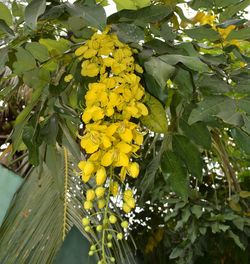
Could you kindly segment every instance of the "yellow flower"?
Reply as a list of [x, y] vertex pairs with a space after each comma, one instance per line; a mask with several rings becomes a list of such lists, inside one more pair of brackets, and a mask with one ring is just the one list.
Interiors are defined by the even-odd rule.
[[92, 63], [88, 60], [86, 60], [82, 63], [81, 68], [82, 66], [81, 74], [82, 76], [86, 76], [93, 77], [98, 75], [99, 73], [99, 67], [97, 63]]
[[103, 196], [104, 196], [105, 192], [105, 188], [100, 186], [96, 188], [95, 191], [96, 196], [99, 198]]
[[86, 60], [87, 59], [94, 57], [97, 53], [98, 51], [94, 49], [88, 49], [84, 52], [83, 56]]
[[69, 82], [73, 79], [73, 75], [71, 74], [69, 74], [65, 76], [64, 79], [65, 82]]
[[133, 208], [129, 207], [127, 203], [123, 203], [123, 204], [122, 208], [125, 213], [130, 213], [132, 209]]
[[106, 180], [107, 177], [106, 170], [104, 167], [101, 167], [97, 170], [96, 175], [96, 184], [99, 185], [103, 185]]
[[93, 189], [89, 189], [88, 191], [87, 189], [86, 195], [86, 199], [87, 201], [91, 201], [94, 200], [95, 196], [95, 191]]
[[128, 199], [127, 198], [126, 202], [129, 207], [133, 209], [134, 207], [135, 209], [135, 199], [132, 197]]
[[95, 168], [95, 167], [93, 163], [94, 162], [88, 161], [81, 161], [78, 165], [78, 166], [82, 171], [82, 179], [85, 183], [86, 182], [90, 179], [91, 174], [94, 172]]
[[93, 208], [93, 203], [90, 201], [85, 201], [83, 206], [85, 210], [89, 210]]
[[133, 162], [129, 164], [128, 169], [127, 169], [130, 176], [134, 178], [137, 178], [139, 174], [139, 164], [135, 162]]
[[113, 182], [111, 182], [110, 185], [110, 190], [113, 196], [116, 196], [118, 193], [119, 188], [119, 184], [115, 181]]
[[123, 198], [125, 202], [129, 200], [129, 199], [133, 197], [133, 193], [132, 190], [128, 189], [129, 190], [125, 190], [123, 194]]
[[104, 199], [100, 199], [102, 200], [98, 200], [97, 203], [98, 208], [100, 209], [104, 208], [106, 204], [106, 200]]
[[217, 28], [220, 35], [221, 35], [222, 39], [226, 39], [231, 32], [231, 31], [235, 29], [236, 26], [234, 25], [229, 25], [228, 27], [224, 28]]
[[88, 46], [84, 45], [80, 47], [75, 50], [75, 54], [76, 56], [80, 56], [84, 54], [84, 53], [88, 48]]

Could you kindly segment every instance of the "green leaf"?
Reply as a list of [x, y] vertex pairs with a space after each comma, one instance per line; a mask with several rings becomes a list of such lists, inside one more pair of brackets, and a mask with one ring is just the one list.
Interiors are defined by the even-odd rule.
[[161, 161], [161, 166], [165, 181], [170, 184], [170, 185], [174, 192], [175, 192], [185, 200], [187, 200], [188, 196], [188, 177], [187, 172], [182, 162], [176, 154], [170, 151], [166, 151], [165, 153], [164, 151]]
[[47, 48], [49, 52], [55, 52], [59, 54], [61, 54], [68, 50], [70, 46], [68, 45], [70, 45], [69, 41], [63, 38], [61, 38], [58, 40], [51, 39], [47, 38], [45, 39], [41, 38], [40, 40], [39, 38], [39, 43]]
[[37, 21], [39, 16], [43, 14], [46, 8], [46, 0], [33, 0], [26, 6], [25, 11], [25, 21], [27, 26], [34, 30], [36, 29]]
[[23, 82], [31, 88], [33, 88], [33, 89], [46, 86], [46, 84], [48, 84], [50, 80], [50, 75], [49, 71], [43, 68], [35, 68], [35, 69], [25, 72], [23, 76]]
[[211, 147], [211, 137], [208, 129], [204, 122], [198, 122], [191, 124], [193, 125], [188, 125], [188, 123], [183, 119], [181, 119], [179, 124], [181, 129], [188, 138], [189, 138], [198, 145], [199, 145], [205, 148], [206, 149], [210, 149]]
[[201, 0], [193, 0], [192, 2], [191, 0], [190, 7], [192, 7], [193, 9], [208, 8], [208, 9], [212, 8], [214, 3], [213, 4], [213, 0], [205, 0], [207, 1]]
[[162, 60], [157, 57], [153, 57], [149, 59], [151, 60], [146, 61], [144, 65], [146, 72], [152, 76], [156, 81], [162, 89], [166, 86], [166, 83], [168, 79], [172, 76], [176, 68], [170, 65], [166, 62]]
[[17, 1], [13, 1], [12, 6], [12, 12], [13, 16], [18, 17], [23, 17], [24, 11], [24, 5], [21, 4], [16, 2]]
[[214, 1], [216, 6], [219, 7], [226, 7], [230, 5], [234, 5], [241, 1], [242, 0], [216, 0]]
[[202, 167], [203, 167], [201, 155], [200, 153], [194, 144], [192, 144], [188, 138], [184, 136], [180, 135], [175, 135], [174, 134], [172, 143], [174, 152], [176, 152], [181, 158], [185, 163], [190, 173], [194, 175], [197, 179], [201, 181], [202, 179]]
[[175, 75], [173, 81], [177, 86], [178, 87], [178, 91], [183, 95], [184, 95], [187, 100], [190, 98], [190, 100], [192, 99], [191, 96], [193, 92], [193, 83], [192, 76], [190, 72], [178, 67]]
[[202, 27], [198, 27], [191, 29], [184, 30], [186, 31], [184, 32], [190, 37], [199, 41], [201, 41], [205, 39], [211, 41], [215, 41], [220, 39], [220, 37], [219, 33], [212, 29], [205, 26], [200, 26]]
[[112, 28], [114, 28], [115, 32], [118, 36], [121, 41], [126, 43], [131, 42], [138, 42], [142, 40], [144, 40], [144, 31], [139, 27], [134, 24], [120, 23], [118, 24], [116, 24], [112, 25]]
[[[236, 124], [241, 124], [242, 120], [238, 118], [237, 108], [234, 100], [228, 97], [224, 96], [209, 96], [211, 97], [207, 97], [202, 101], [197, 104], [197, 108], [194, 109], [191, 113], [188, 122], [190, 124], [192, 124], [198, 121], [210, 122], [213, 121], [216, 116], [220, 116], [225, 122]], [[235, 115], [236, 112], [236, 117]]]
[[157, 58], [171, 65], [175, 65], [179, 63], [183, 63], [184, 65], [192, 70], [200, 72], [205, 72], [209, 70], [208, 66], [199, 59], [198, 57], [186, 56], [174, 54], [172, 55], [162, 55]]
[[8, 7], [2, 3], [0, 1], [0, 19], [6, 22], [7, 25], [10, 26], [13, 24], [12, 17], [11, 13]]
[[0, 19], [0, 30], [3, 32], [13, 36], [15, 35], [14, 32], [7, 24], [4, 20]]
[[250, 155], [250, 136], [246, 133], [240, 129], [238, 128], [232, 128], [231, 130], [231, 134], [236, 143], [238, 147], [242, 149], [246, 154]]
[[230, 230], [228, 232], [229, 237], [230, 237], [234, 240], [235, 244], [243, 250], [245, 250], [245, 247], [240, 240], [239, 236], [238, 236]]
[[37, 134], [35, 129], [30, 125], [26, 126], [25, 126], [23, 131], [22, 138], [24, 143], [27, 147], [29, 152], [29, 161], [32, 165], [37, 166], [39, 163], [39, 147], [37, 143]]
[[136, 24], [137, 22], [144, 23], [153, 23], [161, 20], [168, 16], [173, 12], [172, 8], [166, 6], [154, 5], [150, 5], [152, 6], [145, 7], [135, 11], [133, 10], [123, 10], [116, 13], [112, 15], [108, 18], [108, 24], [111, 24], [119, 22], [131, 22]]
[[149, 94], [146, 94], [144, 101], [144, 102], [147, 107], [149, 111], [149, 114], [140, 118], [141, 122], [148, 128], [152, 131], [156, 132], [157, 133], [166, 133], [167, 131], [168, 126], [165, 109], [163, 107], [161, 103], [154, 97]]
[[6, 47], [1, 49], [0, 50], [0, 54], [2, 54], [0, 57], [0, 72], [5, 66], [5, 64], [8, 60], [8, 48]]
[[218, 95], [222, 94], [227, 93], [233, 88], [225, 82], [221, 79], [220, 79], [215, 75], [202, 75], [199, 80], [198, 79], [197, 85], [204, 95], [216, 94]]
[[24, 48], [18, 47], [17, 50], [17, 52], [15, 53], [17, 61], [13, 63], [14, 71], [17, 74], [21, 74], [27, 71], [34, 69], [36, 66], [36, 62], [34, 58], [29, 51], [25, 50]]
[[202, 207], [198, 205], [193, 205], [190, 209], [193, 215], [194, 214], [195, 215], [198, 220], [202, 215], [203, 214]]
[[22, 178], [11, 171], [7, 169], [0, 165], [0, 227], [1, 225], [4, 217], [14, 194], [17, 190], [21, 184], [22, 180]]
[[105, 29], [106, 23], [106, 14], [104, 9], [101, 5], [91, 6], [84, 5], [80, 3], [77, 3], [73, 4], [67, 4], [66, 10], [68, 11], [71, 16], [74, 16], [83, 18], [86, 23], [86, 26], [91, 26], [96, 28], [102, 31]]
[[45, 124], [43, 124], [41, 129], [40, 133], [44, 140], [47, 144], [54, 145], [56, 144], [56, 140], [59, 128], [58, 125], [58, 119], [56, 114], [53, 114], [53, 115], [49, 117], [49, 119], [45, 121]]
[[250, 0], [244, 0], [242, 1], [237, 4], [236, 5], [234, 1], [234, 4], [225, 9], [220, 15], [220, 21], [223, 21], [231, 18], [235, 16], [234, 15], [240, 11], [244, 10], [246, 8], [250, 5]]
[[27, 43], [25, 47], [33, 56], [33, 57], [41, 62], [43, 62], [49, 59], [49, 54], [47, 48], [43, 45], [37, 42], [30, 42], [32, 43]]
[[117, 10], [128, 9], [136, 10], [137, 9], [145, 7], [150, 5], [150, 0], [114, 0], [115, 3], [117, 7]]
[[238, 29], [240, 30], [236, 30], [230, 31], [232, 32], [228, 35], [227, 40], [229, 41], [233, 39], [237, 39], [242, 40], [249, 39], [250, 37], [250, 27], [246, 27], [248, 28]]
[[90, 246], [90, 244], [88, 240], [84, 237], [76, 227], [73, 227], [68, 234], [59, 251], [56, 256], [55, 260], [52, 264], [84, 264], [86, 263], [91, 264], [95, 264], [96, 262], [97, 261], [95, 257], [90, 257], [88, 254]]

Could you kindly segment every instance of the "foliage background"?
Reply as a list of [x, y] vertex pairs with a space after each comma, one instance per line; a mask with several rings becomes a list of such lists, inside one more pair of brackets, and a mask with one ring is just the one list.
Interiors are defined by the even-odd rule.
[[[1, 163], [24, 179], [12, 202], [0, 229], [0, 263], [55, 263], [64, 240], [73, 225], [88, 239], [81, 225], [81, 219], [86, 213], [82, 207], [85, 187], [76, 175], [76, 164], [84, 156], [79, 147], [77, 136], [79, 132], [80, 116], [84, 107], [84, 95], [91, 78], [81, 78], [78, 63], [74, 58], [73, 51], [93, 34], [96, 29], [103, 30], [108, 23], [120, 39], [139, 51], [135, 59], [145, 69], [141, 80], [151, 98], [147, 102], [151, 115], [142, 121], [148, 131], [141, 154], [141, 173], [136, 183], [138, 209], [130, 216], [129, 239], [114, 245], [114, 251], [118, 263], [201, 263], [249, 263], [249, 230], [250, 146], [250, 117], [249, 40], [250, 32], [249, 21], [245, 20], [244, 9], [250, 5], [248, 0], [138, 1], [114, 1], [119, 11], [107, 18], [102, 5], [108, 5], [105, 1], [98, 3], [92, 0], [78, 1], [71, 3], [58, 1], [32, 0], [0, 3], [0, 97], [1, 101], [0, 112], [1, 124], [0, 129]], [[192, 19], [187, 18], [180, 7], [181, 3], [206, 15]], [[74, 76], [74, 82], [64, 83], [64, 77], [70, 73]]]

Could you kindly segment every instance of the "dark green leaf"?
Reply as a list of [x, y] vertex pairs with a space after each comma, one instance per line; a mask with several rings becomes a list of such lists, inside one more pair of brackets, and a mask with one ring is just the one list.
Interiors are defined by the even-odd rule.
[[66, 10], [68, 11], [71, 16], [74, 16], [83, 18], [87, 25], [90, 26], [91, 26], [103, 31], [106, 25], [106, 14], [104, 9], [101, 5], [91, 6], [84, 5], [80, 3], [77, 3], [73, 4], [67, 4]]
[[198, 88], [199, 87], [203, 94], [207, 95], [214, 94], [221, 94], [228, 93], [231, 89], [232, 91], [232, 87], [230, 87], [226, 82], [214, 75], [202, 75], [198, 81], [197, 84]]
[[215, 41], [220, 39], [220, 34], [211, 28], [206, 27], [204, 26], [200, 26], [202, 27], [198, 27], [191, 29], [189, 29], [185, 30], [185, 33], [190, 37], [199, 41], [201, 41], [205, 39], [211, 41]]
[[170, 65], [175, 65], [179, 63], [182, 63], [187, 67], [192, 70], [200, 72], [205, 72], [209, 70], [208, 66], [204, 63], [197, 57], [185, 56], [176, 54], [172, 55], [163, 55], [158, 57], [158, 59], [159, 59]]
[[248, 28], [238, 29], [240, 30], [236, 30], [230, 31], [232, 32], [228, 35], [227, 40], [237, 39], [242, 40], [249, 39], [250, 37], [250, 27], [246, 27]]
[[13, 16], [18, 17], [23, 17], [24, 11], [24, 5], [21, 4], [16, 2], [17, 1], [13, 1], [12, 6], [12, 12]]
[[0, 165], [0, 227], [1, 225], [4, 217], [9, 206], [13, 196], [19, 187], [22, 181], [22, 178], [11, 171], [7, 169]]
[[178, 67], [177, 71], [174, 77], [173, 82], [177, 85], [179, 92], [183, 95], [184, 95], [186, 100], [190, 99], [190, 100], [192, 99], [191, 96], [193, 92], [193, 83], [192, 79], [191, 74], [190, 72]]
[[8, 60], [8, 48], [4, 48], [0, 49], [0, 55], [1, 53], [0, 60], [0, 72], [5, 66], [5, 64]]
[[46, 122], [42, 127], [40, 132], [42, 137], [43, 137], [44, 141], [48, 144], [54, 145], [56, 144], [56, 140], [58, 132], [58, 119], [56, 115], [54, 113]]
[[36, 141], [37, 134], [35, 130], [32, 126], [29, 125], [24, 127], [22, 138], [24, 143], [27, 147], [29, 152], [29, 162], [33, 165], [37, 166], [39, 163], [39, 147]]
[[194, 175], [197, 179], [202, 180], [202, 165], [203, 167], [201, 155], [200, 153], [194, 144], [192, 144], [188, 138], [184, 136], [180, 135], [175, 135], [174, 134], [172, 143], [174, 152], [175, 152], [180, 156], [185, 163], [190, 173]]
[[68, 234], [59, 251], [56, 256], [55, 260], [52, 264], [86, 264], [84, 263], [92, 264], [96, 263], [96, 258], [94, 257], [90, 257], [88, 254], [90, 246], [90, 244], [88, 240], [84, 237], [76, 227], [73, 227]]
[[110, 24], [120, 22], [131, 22], [135, 23], [139, 21], [143, 22], [144, 23], [153, 23], [161, 20], [166, 17], [170, 15], [173, 11], [170, 7], [165, 6], [151, 5], [151, 6], [143, 8], [140, 9], [136, 11], [130, 10], [123, 10], [112, 15], [108, 18], [108, 24]]
[[3, 19], [0, 19], [0, 30], [3, 32], [13, 36], [15, 35], [14, 32]]
[[219, 7], [226, 7], [230, 5], [234, 5], [241, 1], [242, 0], [214, 0], [216, 6]]
[[36, 62], [34, 58], [29, 51], [28, 51], [23, 48], [20, 47], [18, 48], [17, 49], [16, 55], [17, 61], [13, 63], [14, 71], [16, 74], [20, 74], [33, 69], [36, 67]]
[[151, 75], [156, 81], [162, 89], [164, 89], [166, 85], [167, 80], [171, 77], [175, 70], [175, 67], [172, 66], [160, 59], [156, 57], [157, 58], [153, 57], [151, 59], [146, 62], [145, 62], [144, 66], [145, 68], [147, 73]]
[[25, 11], [25, 21], [27, 26], [34, 30], [36, 28], [37, 22], [38, 17], [43, 14], [46, 8], [46, 0], [33, 0], [26, 6]]
[[214, 3], [213, 4], [213, 0], [205, 0], [207, 1], [201, 0], [194, 0], [192, 1], [191, 1], [190, 5], [193, 9], [208, 8], [208, 9], [212, 8]]
[[234, 240], [235, 244], [243, 250], [245, 250], [245, 247], [240, 240], [239, 236], [234, 233], [230, 230], [228, 232], [229, 237], [230, 237]]
[[27, 43], [25, 47], [33, 56], [33, 57], [41, 62], [43, 62], [49, 59], [49, 54], [47, 48], [43, 45], [37, 42], [30, 42], [32, 43]]
[[240, 148], [247, 154], [250, 155], [250, 136], [246, 133], [245, 132], [238, 128], [234, 128], [232, 129], [231, 130], [231, 134], [237, 145]]
[[184, 167], [182, 162], [176, 154], [170, 151], [166, 151], [165, 153], [164, 151], [161, 161], [161, 166], [163, 174], [165, 179], [170, 185], [174, 192], [175, 192], [179, 195], [185, 200], [187, 200], [188, 196], [188, 178], [186, 168]]
[[211, 137], [208, 129], [204, 122], [198, 122], [191, 124], [193, 125], [188, 125], [188, 124], [185, 120], [181, 119], [179, 124], [181, 129], [187, 137], [188, 137], [193, 140], [196, 144], [201, 146], [205, 148], [206, 149], [210, 149], [211, 147]]
[[250, 0], [244, 0], [236, 4], [235, 3], [231, 6], [230, 6], [224, 10], [225, 11], [220, 14], [220, 21], [222, 22], [233, 17], [234, 15], [240, 11], [244, 10], [244, 9], [250, 5]]
[[129, 42], [138, 42], [142, 40], [144, 40], [144, 31], [139, 27], [134, 24], [120, 23], [112, 26], [112, 29], [113, 27], [115, 31], [121, 41], [126, 43]]

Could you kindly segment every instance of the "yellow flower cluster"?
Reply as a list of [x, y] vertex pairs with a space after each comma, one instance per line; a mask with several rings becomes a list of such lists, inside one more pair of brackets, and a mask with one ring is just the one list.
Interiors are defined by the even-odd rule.
[[[85, 125], [85, 129], [80, 141], [80, 145], [87, 155], [87, 159], [79, 162], [78, 166], [81, 171], [82, 179], [84, 183], [90, 182], [96, 186], [92, 189], [88, 189], [85, 195], [84, 210], [91, 210], [95, 206], [94, 200], [102, 217], [102, 222], [96, 226], [96, 232], [102, 232], [102, 237], [101, 241], [108, 247], [112, 247], [111, 239], [113, 238], [112, 230], [111, 226], [117, 222], [117, 218], [113, 213], [109, 207], [109, 200], [111, 196], [116, 197], [119, 193], [122, 197], [122, 207], [124, 212], [128, 213], [135, 208], [135, 202], [132, 189], [126, 188], [124, 182], [127, 176], [134, 178], [138, 177], [140, 169], [138, 163], [134, 160], [138, 157], [137, 153], [143, 143], [143, 136], [140, 125], [135, 121], [142, 116], [148, 115], [148, 109], [142, 102], [145, 93], [143, 87], [140, 83], [140, 78], [136, 73], [143, 73], [142, 69], [135, 61], [132, 50], [128, 45], [121, 42], [115, 34], [109, 34], [107, 29], [104, 33], [96, 33], [82, 46], [75, 50], [75, 54], [81, 62], [81, 76], [93, 77], [93, 82], [89, 83], [87, 92], [85, 96], [86, 107], [82, 115], [82, 120]], [[91, 216], [83, 219], [83, 224], [87, 233], [92, 231]], [[108, 262], [105, 251], [101, 253], [103, 263]], [[128, 221], [121, 221], [121, 227], [126, 229], [128, 226]], [[123, 238], [123, 233], [117, 233], [115, 237], [119, 240]], [[93, 245], [89, 253], [92, 255], [95, 251]], [[70, 81], [70, 76], [66, 76], [66, 81]]]
[[136, 178], [139, 174], [139, 167], [138, 163], [132, 161], [143, 142], [143, 137], [138, 124], [130, 121], [131, 118], [139, 118], [148, 114], [147, 108], [141, 101], [144, 95], [144, 89], [140, 82], [140, 77], [135, 74], [135, 71], [141, 73], [142, 69], [139, 65], [135, 63], [132, 51], [129, 46], [119, 41], [115, 34], [108, 34], [107, 31], [101, 34], [96, 33], [82, 46], [75, 51], [76, 56], [83, 61], [81, 65], [82, 69], [81, 72], [82, 76], [94, 77], [98, 75], [98, 81], [89, 84], [88, 90], [85, 96], [86, 106], [82, 116], [82, 120], [86, 125], [84, 134], [81, 138], [81, 146], [89, 156], [87, 160], [79, 162], [79, 167], [82, 172], [82, 178], [84, 182], [88, 182], [91, 177], [95, 177], [96, 185], [103, 185], [107, 177], [107, 167], [120, 167], [120, 180], [124, 181], [127, 175]]

